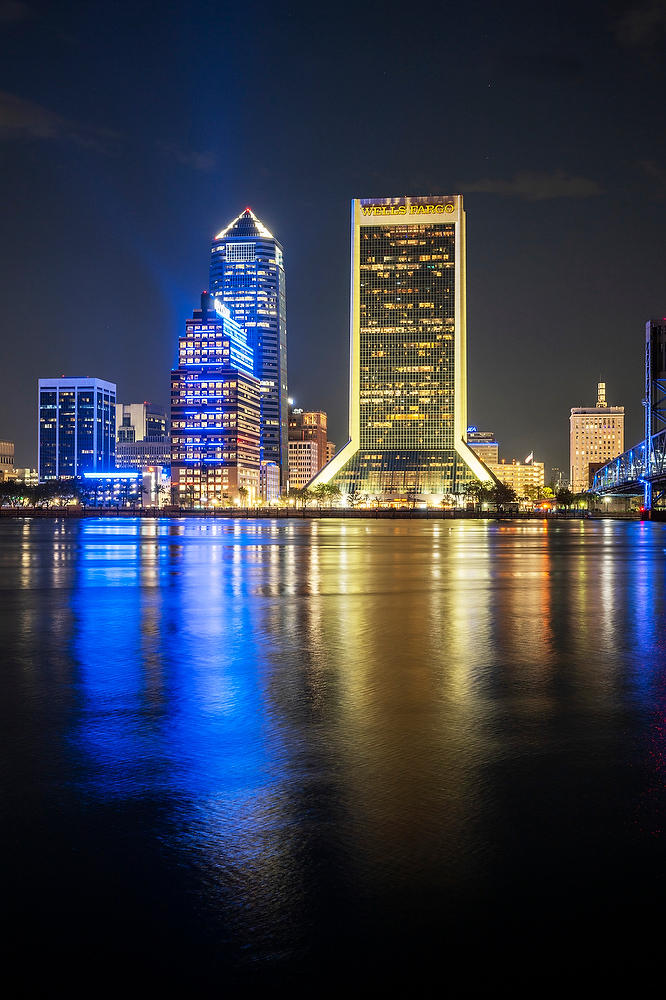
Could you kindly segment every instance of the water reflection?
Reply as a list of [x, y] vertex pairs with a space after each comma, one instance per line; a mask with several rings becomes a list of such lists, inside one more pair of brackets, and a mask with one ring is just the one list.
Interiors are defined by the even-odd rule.
[[[451, 917], [459, 902], [474, 896], [488, 900], [539, 869], [542, 838], [556, 826], [559, 851], [572, 851], [572, 822], [585, 857], [587, 839], [601, 836], [614, 812], [623, 816], [615, 850], [622, 855], [626, 824], [639, 815], [639, 827], [654, 833], [664, 798], [664, 531], [660, 525], [566, 522], [244, 521], [240, 520], [6, 521], [0, 561], [17, 599], [2, 620], [9, 663], [16, 669], [14, 701], [28, 720], [50, 700], [46, 742], [67, 748], [51, 765], [75, 790], [72, 812], [115, 804], [120, 816], [146, 802], [160, 802], [160, 817], [148, 826], [155, 848], [188, 867], [192, 926], [217, 927], [234, 960], [286, 961], [313, 949], [318, 927], [343, 934], [345, 920], [362, 938], [370, 924]], [[526, 849], [514, 858], [517, 836]]]

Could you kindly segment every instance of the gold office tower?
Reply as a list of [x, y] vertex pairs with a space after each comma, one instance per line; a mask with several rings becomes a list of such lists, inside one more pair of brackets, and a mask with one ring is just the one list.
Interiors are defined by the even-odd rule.
[[465, 216], [460, 195], [353, 200], [352, 215], [350, 440], [312, 482], [334, 482], [344, 493], [365, 492], [385, 500], [422, 496], [430, 504], [438, 504], [444, 495], [462, 492], [470, 479], [492, 480], [486, 469], [466, 443], [466, 341]]

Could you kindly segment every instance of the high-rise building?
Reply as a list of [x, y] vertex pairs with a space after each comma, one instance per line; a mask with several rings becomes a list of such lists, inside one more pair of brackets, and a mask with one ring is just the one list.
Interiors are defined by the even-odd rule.
[[205, 291], [201, 297], [201, 306], [186, 323], [185, 335], [179, 338], [179, 365], [171, 374], [171, 460], [172, 482], [176, 501], [185, 504], [225, 503], [231, 501], [252, 502], [259, 498], [259, 446], [260, 384], [254, 374], [253, 353], [244, 330], [231, 316], [228, 308]]
[[167, 440], [167, 425], [166, 416], [163, 408], [147, 402], [130, 404], [122, 403], [116, 403], [116, 423], [117, 443], [130, 443], [147, 440]]
[[0, 480], [14, 477], [14, 443], [6, 440], [0, 440]]
[[95, 378], [62, 378], [40, 379], [38, 389], [39, 434], [38, 441], [38, 467], [40, 481], [62, 477], [78, 477], [87, 472], [106, 472], [115, 469], [115, 424], [116, 384]]
[[498, 464], [499, 460], [499, 445], [496, 439], [494, 432], [484, 431], [480, 431], [475, 427], [467, 427], [467, 443], [469, 446], [486, 465]]
[[575, 493], [586, 491], [590, 485], [590, 465], [600, 467], [624, 451], [624, 406], [609, 406], [606, 400], [606, 384], [599, 381], [597, 405], [593, 407], [579, 407], [570, 409], [570, 488]]
[[287, 389], [286, 302], [283, 250], [280, 243], [248, 208], [214, 238], [211, 251], [210, 282], [211, 294], [221, 299], [229, 309], [232, 317], [245, 329], [254, 358], [254, 373], [261, 383], [261, 460], [274, 462], [280, 467], [282, 489], [286, 489], [288, 477], [288, 412]]
[[362, 491], [389, 500], [418, 494], [434, 506], [446, 494], [461, 493], [469, 479], [489, 480], [490, 476], [466, 442], [466, 335], [465, 218], [461, 195], [353, 200], [352, 205], [350, 440], [318, 476], [317, 482], [335, 481], [343, 493]]
[[336, 446], [334, 442], [327, 440], [326, 447], [326, 461], [327, 463], [332, 460], [336, 453]]

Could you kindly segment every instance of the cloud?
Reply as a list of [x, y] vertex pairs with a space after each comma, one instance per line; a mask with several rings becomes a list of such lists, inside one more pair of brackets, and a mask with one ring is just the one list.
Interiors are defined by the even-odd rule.
[[24, 99], [5, 91], [0, 91], [0, 141], [37, 140], [62, 140], [71, 141], [83, 146], [93, 147], [103, 152], [110, 152], [110, 144], [118, 140], [119, 135], [111, 130], [98, 128], [91, 128], [59, 115], [37, 103]]
[[[87, 126], [62, 116], [35, 102], [24, 99], [5, 91], [0, 91], [0, 141], [45, 141], [60, 140], [94, 148], [103, 153], [117, 153], [122, 145], [122, 135], [111, 130]], [[157, 147], [160, 151], [182, 165], [199, 172], [209, 173], [215, 170], [217, 163], [217, 156], [211, 152], [184, 149], [173, 144], [158, 143]]]
[[0, 138], [20, 138], [49, 139], [72, 133], [72, 127], [64, 118], [33, 102], [25, 100], [5, 91], [0, 91]]
[[666, 169], [654, 160], [648, 159], [639, 162], [639, 166], [643, 171], [654, 183], [654, 195], [660, 200], [666, 200]]
[[215, 170], [217, 163], [217, 158], [215, 154], [211, 152], [203, 152], [191, 150], [185, 150], [171, 144], [161, 144], [162, 151], [171, 156], [180, 164], [200, 172], [204, 172], [209, 173]]
[[615, 36], [620, 43], [629, 47], [649, 49], [659, 44], [666, 36], [666, 0], [639, 0], [639, 2], [621, 4], [624, 9], [616, 13], [613, 19], [612, 25]]
[[20, 0], [0, 0], [0, 24], [6, 24], [19, 22], [28, 19], [32, 13], [28, 5]]
[[458, 184], [458, 189], [465, 193], [487, 193], [510, 197], [517, 197], [532, 201], [566, 198], [586, 198], [602, 194], [603, 190], [597, 181], [582, 177], [572, 176], [561, 170], [553, 172], [517, 172], [511, 180], [492, 179], [488, 178], [474, 182]]

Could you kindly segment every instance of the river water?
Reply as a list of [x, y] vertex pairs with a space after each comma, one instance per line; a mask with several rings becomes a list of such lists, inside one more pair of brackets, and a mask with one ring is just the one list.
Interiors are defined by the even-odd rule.
[[71, 984], [92, 974], [91, 993], [113, 979], [154, 986], [182, 982], [201, 989], [302, 982], [305, 986], [407, 980], [415, 987], [439, 974], [441, 986], [511, 977], [532, 962], [565, 975], [572, 955], [592, 966], [598, 958], [597, 932], [615, 963], [638, 960], [627, 942], [640, 938], [644, 966], [662, 936], [651, 906], [663, 908], [666, 753], [665, 524], [611, 522], [112, 520], [7, 519], [0, 521], [0, 617], [4, 896], [13, 954], [29, 984]]

